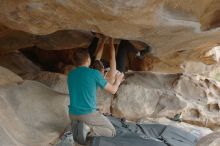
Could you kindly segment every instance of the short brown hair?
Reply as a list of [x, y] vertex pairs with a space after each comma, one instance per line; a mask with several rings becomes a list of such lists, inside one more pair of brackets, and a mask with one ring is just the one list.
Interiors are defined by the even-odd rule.
[[104, 66], [103, 63], [99, 60], [95, 60], [91, 66], [91, 68], [98, 70], [101, 72], [104, 70]]
[[74, 64], [77, 66], [79, 66], [83, 65], [90, 56], [89, 57], [89, 53], [87, 49], [83, 49], [81, 48], [79, 49], [78, 49], [74, 52], [73, 57]]

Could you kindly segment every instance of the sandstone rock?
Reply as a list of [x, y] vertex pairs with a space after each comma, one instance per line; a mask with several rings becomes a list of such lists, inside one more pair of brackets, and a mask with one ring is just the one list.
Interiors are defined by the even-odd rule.
[[175, 114], [182, 112], [183, 116], [183, 121], [192, 124], [207, 127], [214, 129], [218, 129], [220, 125], [219, 116], [219, 110], [220, 112], [219, 103], [219, 91], [220, 87], [218, 83], [214, 81], [198, 75], [166, 74], [147, 73], [141, 72], [137, 72], [135, 73], [129, 73], [127, 78], [125, 82], [121, 85], [119, 90], [111, 105], [113, 114], [118, 117], [124, 117], [130, 120], [136, 120], [141, 119], [145, 117], [166, 117], [173, 118]]
[[87, 48], [89, 45], [91, 41], [92, 37], [90, 32], [83, 31], [77, 30], [63, 30], [47, 35], [36, 35], [28, 33], [22, 31], [14, 30], [5, 27], [1, 29], [0, 30], [0, 53], [5, 53], [10, 52], [14, 50], [36, 46], [36, 47], [47, 50], [59, 50], [64, 49], [83, 48]]
[[208, 79], [202, 76], [196, 75], [191, 75], [189, 76], [182, 76], [178, 82], [175, 90], [177, 94], [183, 97], [187, 102], [191, 102], [191, 106], [188, 106], [188, 110], [185, 113], [185, 121], [193, 123], [202, 126], [206, 126], [214, 129], [218, 127], [219, 127], [218, 121], [219, 122], [218, 118], [220, 110], [219, 105], [219, 91], [220, 87], [219, 83], [214, 81], [215, 80]]
[[0, 85], [10, 84], [11, 83], [15, 83], [22, 82], [23, 80], [23, 79], [14, 73], [9, 70], [5, 68], [0, 66]]
[[17, 52], [13, 52], [5, 54], [0, 55], [0, 65], [12, 71], [23, 78], [25, 78], [26, 75], [31, 74], [35, 74], [41, 70], [40, 67], [37, 66], [32, 62], [28, 59], [22, 54], [20, 52], [16, 51]]
[[67, 80], [67, 76], [62, 74], [50, 72], [42, 71], [38, 73], [38, 74], [30, 76], [29, 78], [30, 80], [34, 80], [42, 83], [47, 86], [51, 89], [57, 92], [64, 94], [68, 94]]
[[40, 48], [47, 50], [62, 50], [66, 49], [83, 48], [87, 48], [92, 40], [92, 35], [90, 32], [78, 30], [63, 30], [47, 35], [41, 35], [35, 36], [34, 45]]
[[58, 93], [51, 90], [45, 86], [37, 82], [27, 80], [22, 83], [15, 85], [16, 84], [6, 85], [0, 86], [0, 133], [1, 131], [0, 138], [1, 143], [5, 146], [9, 146], [13, 145], [20, 146], [25, 146], [48, 145], [54, 139], [63, 131], [68, 122], [67, 105], [67, 96]]
[[33, 42], [33, 36], [32, 34], [17, 30], [13, 30], [6, 27], [0, 26], [1, 27], [0, 32], [0, 53], [9, 52], [17, 49], [24, 48], [32, 46]]
[[183, 68], [183, 72], [186, 74], [190, 74], [199, 75], [203, 76], [204, 78], [208, 78], [212, 80], [220, 81], [219, 74], [220, 76], [220, 70], [219, 63], [217, 63], [209, 65], [202, 63], [203, 62], [187, 61], [189, 62], [185, 62], [182, 67]]
[[[175, 95], [172, 91], [172, 84], [181, 76], [177, 74], [175, 75], [156, 75], [158, 74], [139, 72], [141, 73], [135, 72], [137, 73], [130, 73], [128, 74], [125, 82], [121, 85], [119, 90], [117, 93], [116, 97], [113, 102], [113, 114], [117, 116], [120, 116], [125, 117], [131, 120], [136, 120], [144, 117], [145, 116], [150, 116], [154, 114], [155, 115], [164, 110], [169, 113], [169, 110], [177, 111], [182, 109], [187, 105], [183, 102], [177, 97]], [[166, 106], [166, 104], [170, 104], [168, 103], [173, 103], [172, 106]]]
[[[187, 73], [194, 73], [209, 76], [208, 74], [209, 72], [213, 72], [215, 70], [219, 70], [218, 67], [218, 62], [216, 59], [217, 52], [213, 52], [213, 49], [217, 47], [219, 45], [215, 43], [214, 38], [213, 38], [208, 41], [210, 43], [202, 44], [198, 45], [200, 46], [194, 46], [194, 48], [192, 49], [185, 49], [181, 46], [177, 46], [183, 49], [177, 50], [165, 50], [167, 51], [162, 50], [158, 50], [159, 56], [155, 56], [159, 59], [159, 63], [158, 61], [157, 64], [152, 65], [153, 67], [152, 71], [156, 72], [171, 73], [178, 73], [182, 72]], [[188, 47], [191, 47], [191, 43], [188, 43]]]
[[97, 97], [97, 108], [98, 108], [100, 112], [105, 113], [111, 113], [112, 111], [112, 107], [111, 109], [112, 103], [114, 96], [109, 93], [106, 92], [106, 91], [99, 89], [98, 88]]
[[32, 48], [22, 49], [22, 54], [23, 52], [26, 56], [30, 56], [30, 60], [31, 59], [36, 62], [36, 63], [41, 65], [41, 66], [47, 70], [51, 71], [56, 72], [66, 73], [69, 67], [66, 66], [72, 65], [74, 64], [73, 57], [74, 52], [78, 49], [72, 49], [54, 50], [45, 50], [35, 47], [30, 47]]
[[[132, 70], [143, 70], [152, 71], [152, 73], [145, 72], [130, 73], [118, 92], [114, 97], [100, 91], [98, 95], [98, 104], [102, 112], [107, 112], [112, 111], [114, 116], [125, 117], [131, 120], [136, 120], [147, 117], [166, 117], [171, 118], [177, 113], [182, 112], [184, 122], [202, 126], [208, 127], [214, 130], [218, 129], [220, 125], [219, 115], [220, 109], [219, 103], [220, 91], [220, 73], [219, 62], [220, 54], [219, 47], [220, 31], [218, 27], [220, 23], [219, 18], [219, 2], [212, 0], [192, 0], [188, 1], [182, 0], [148, 0], [92, 1], [81, 0], [81, 1], [60, 0], [52, 1], [43, 1], [39, 2], [27, 0], [21, 1], [10, 0], [6, 1], [1, 1], [0, 10], [0, 51], [5, 52], [17, 49], [36, 46], [46, 50], [73, 49], [80, 47], [87, 47], [91, 39], [91, 34], [77, 30], [94, 31], [99, 32], [115, 38], [119, 38], [142, 41], [148, 43], [153, 48], [151, 54], [147, 54], [143, 62], [129, 56], [130, 65]], [[33, 78], [62, 93], [66, 92], [66, 88], [64, 84], [65, 77], [59, 74], [45, 73], [39, 73], [41, 69], [17, 52], [0, 56], [0, 65], [9, 69], [24, 78]], [[30, 138], [24, 137], [27, 135], [33, 140], [32, 129], [29, 130], [30, 123], [26, 124], [25, 120], [30, 118], [32, 120], [40, 119], [38, 113], [36, 114], [37, 118], [33, 117], [28, 113], [23, 115], [19, 114], [14, 116], [18, 125], [17, 127], [13, 125], [11, 117], [7, 120], [9, 114], [4, 114], [0, 120], [2, 127], [0, 125], [1, 140], [3, 145], [22, 145], [25, 140]], [[1, 90], [7, 90], [7, 95], [16, 99], [12, 102], [11, 98], [6, 98], [4, 94], [0, 96], [3, 100], [2, 105], [2, 111], [18, 112], [17, 108], [28, 105], [20, 104], [19, 98], [23, 99], [31, 96], [36, 100], [39, 93], [41, 101], [47, 100], [42, 98], [49, 94], [40, 88], [35, 90], [35, 85], [26, 88], [26, 80], [23, 84], [17, 85], [2, 85]], [[58, 60], [56, 65], [64, 70], [65, 74], [69, 68], [65, 66], [72, 63]], [[51, 56], [44, 52], [39, 52], [44, 55], [38, 58], [42, 62], [52, 64], [47, 59]], [[58, 58], [59, 55], [67, 58], [63, 59], [70, 60], [71, 52], [63, 53], [59, 52], [51, 58]], [[36, 141], [27, 141], [29, 143], [39, 145], [39, 141], [44, 141], [42, 137], [37, 135]], [[5, 123], [14, 126], [14, 133], [10, 131], [8, 133]], [[24, 121], [19, 122], [22, 116], [27, 116]], [[27, 93], [23, 96], [24, 89], [28, 88]], [[36, 91], [33, 97], [30, 90]], [[24, 133], [22, 136], [16, 133]], [[51, 91], [56, 95], [59, 93]], [[9, 105], [6, 103], [14, 103]]]
[[220, 138], [220, 132], [215, 132], [211, 134], [210, 134], [207, 136], [203, 138], [198, 142], [197, 146], [219, 146]]
[[[211, 45], [218, 44], [220, 30], [217, 29], [204, 32], [200, 30], [204, 30], [218, 27], [220, 22], [218, 18], [219, 4], [217, 1], [210, 1], [204, 0], [200, 1], [194, 0], [187, 1], [181, 0], [177, 2], [174, 0], [144, 0], [138, 1], [132, 0], [110, 1], [90, 1], [82, 0], [79, 2], [67, 0], [63, 1], [59, 0], [53, 1], [36, 2], [27, 0], [18, 2], [14, 0], [9, 1], [2, 1], [0, 8], [1, 8], [0, 23], [5, 26], [1, 26], [2, 30], [6, 26], [13, 30], [22, 30], [34, 34], [50, 34], [59, 30], [73, 30], [77, 29], [100, 32], [113, 37], [126, 39], [143, 41], [149, 44], [153, 47], [153, 53], [159, 58], [163, 58], [163, 64], [173, 66], [178, 63], [178, 61], [172, 64], [164, 58], [168, 55], [175, 54], [181, 51], [188, 52], [195, 52], [194, 48], [205, 46], [207, 49], [207, 42]], [[64, 39], [54, 39], [50, 36], [52, 39], [45, 37], [41, 37], [48, 41], [50, 45], [44, 43], [40, 46], [47, 48], [58, 48], [52, 45], [57, 44]], [[67, 42], [72, 42], [66, 36], [69, 34], [60, 36], [64, 36]], [[183, 60], [186, 60], [187, 55], [182, 54]], [[63, 43], [62, 47], [71, 46]], [[57, 11], [51, 11], [55, 9]], [[57, 40], [55, 42], [51, 40]]]
[[[131, 64], [133, 70], [143, 70], [167, 73], [178, 73], [186, 71], [181, 67], [188, 62], [196, 62], [204, 64], [206, 66], [216, 64], [217, 60], [210, 60], [211, 56], [207, 57], [207, 53], [218, 45], [220, 33], [219, 29], [204, 31], [209, 29], [218, 27], [219, 23], [218, 17], [219, 5], [218, 1], [211, 1], [203, 0], [199, 2], [195, 0], [188, 1], [180, 0], [177, 2], [174, 0], [146, 0], [136, 1], [132, 0], [110, 1], [100, 2], [102, 1], [90, 2], [83, 0], [79, 2], [67, 1], [53, 1], [35, 2], [27, 0], [18, 2], [14, 0], [1, 2], [0, 13], [1, 50], [20, 49], [18, 48], [29, 47], [34, 45], [42, 48], [51, 50], [77, 48], [77, 47], [88, 46], [91, 39], [91, 35], [81, 31], [77, 31], [78, 29], [88, 31], [93, 30], [117, 38], [122, 38], [132, 40], [137, 40], [145, 42], [152, 46], [152, 56], [148, 56], [143, 63], [135, 60]], [[45, 34], [43, 35], [33, 35], [31, 34]], [[139, 66], [135, 66], [138, 62]], [[50, 11], [55, 9], [57, 11]]]
[[[105, 30], [110, 27], [110, 28], [119, 27], [124, 30], [123, 27], [120, 27], [119, 22], [123, 22], [124, 27], [128, 28], [128, 26], [132, 27], [132, 25], [140, 25], [140, 28], [145, 26], [154, 25], [160, 22], [158, 25], [161, 25], [161, 22], [165, 16], [169, 14], [173, 14], [173, 17], [169, 19], [177, 19], [188, 21], [192, 21], [196, 23], [200, 23], [204, 29], [208, 29], [219, 25], [219, 20], [215, 18], [218, 14], [219, 7], [218, 6], [218, 2], [215, 2], [203, 0], [200, 2], [193, 0], [186, 2], [183, 0], [178, 1], [176, 4], [174, 0], [165, 0], [161, 1], [157, 0], [146, 1], [144, 0], [136, 2], [133, 0], [126, 1], [122, 0], [123, 1], [89, 2], [84, 0], [79, 2], [72, 1], [46, 1], [42, 2], [24, 1], [17, 3], [14, 1], [6, 2], [2, 2], [1, 8], [1, 23], [12, 28], [23, 30], [34, 33], [48, 33], [52, 32], [56, 30], [65, 29], [70, 29], [75, 27], [80, 28], [92, 28], [98, 30]], [[158, 16], [160, 13], [162, 16], [154, 21], [155, 14]], [[51, 9], [55, 9], [58, 11], [51, 11]], [[83, 21], [76, 21], [78, 20], [85, 20]], [[161, 14], [163, 11], [165, 14]]]
[[197, 53], [193, 53], [189, 56], [190, 60], [185, 60], [181, 65], [181, 67], [184, 73], [189, 74], [198, 74], [207, 77], [207, 78], [211, 78], [215, 80], [217, 79], [217, 76], [220, 72], [219, 63], [220, 49], [219, 45], [216, 44], [216, 45], [208, 47], [209, 48], [199, 48], [195, 49]]

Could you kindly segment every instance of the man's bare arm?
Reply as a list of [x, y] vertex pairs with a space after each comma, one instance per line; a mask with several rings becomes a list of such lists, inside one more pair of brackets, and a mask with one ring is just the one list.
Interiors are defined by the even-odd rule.
[[122, 73], [117, 73], [116, 75], [116, 79], [114, 83], [114, 84], [107, 83], [107, 84], [104, 89], [108, 92], [112, 94], [115, 94], [117, 91], [119, 87], [119, 86], [123, 80], [124, 74]]
[[104, 48], [105, 40], [106, 42], [106, 38], [104, 35], [103, 38], [102, 37], [101, 42], [98, 46], [96, 52], [96, 58], [94, 59], [98, 60], [101, 60]]
[[110, 70], [111, 73], [116, 71], [116, 57], [115, 53], [114, 42], [112, 38], [109, 38], [109, 46], [110, 44], [109, 48], [110, 46], [109, 51], [109, 56]]

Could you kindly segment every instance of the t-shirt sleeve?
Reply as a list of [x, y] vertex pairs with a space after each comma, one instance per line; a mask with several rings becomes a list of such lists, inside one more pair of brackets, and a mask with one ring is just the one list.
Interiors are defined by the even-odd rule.
[[95, 71], [96, 80], [96, 84], [103, 89], [104, 89], [107, 84], [107, 81], [104, 77], [99, 71]]

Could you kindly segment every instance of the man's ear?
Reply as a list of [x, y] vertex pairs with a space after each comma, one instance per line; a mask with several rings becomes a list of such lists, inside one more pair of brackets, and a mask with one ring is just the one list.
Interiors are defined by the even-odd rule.
[[90, 66], [91, 64], [91, 59], [92, 58], [88, 57], [87, 62]]

